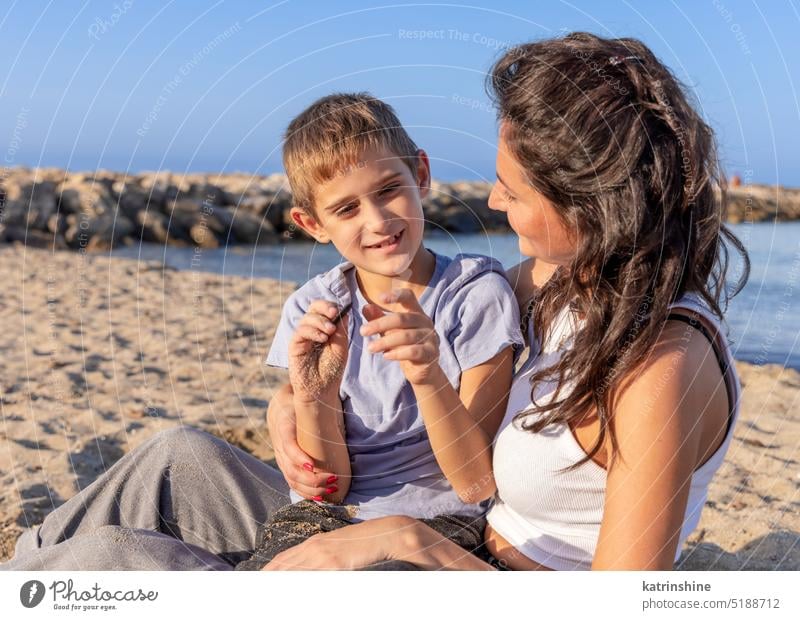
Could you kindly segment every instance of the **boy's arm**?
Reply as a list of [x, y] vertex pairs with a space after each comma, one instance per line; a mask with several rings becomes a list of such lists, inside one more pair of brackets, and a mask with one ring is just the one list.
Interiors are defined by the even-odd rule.
[[318, 398], [308, 399], [295, 393], [293, 401], [297, 425], [297, 440], [299, 447], [313, 459], [314, 469], [334, 472], [338, 479], [327, 484], [325, 497], [317, 496], [311, 498], [319, 501], [324, 500], [333, 503], [340, 503], [348, 493], [351, 477], [349, 453], [346, 444], [343, 407], [337, 390], [326, 394], [321, 394]]
[[476, 503], [492, 497], [496, 490], [492, 467], [492, 441], [504, 416], [513, 369], [513, 354], [510, 346], [486, 362], [463, 372], [461, 376], [461, 386], [458, 394], [438, 364], [425, 383], [412, 384], [436, 459], [448, 480], [464, 503]]
[[335, 304], [322, 300], [311, 302], [308, 310], [299, 323], [289, 343], [289, 372], [293, 393], [293, 401], [297, 425], [298, 446], [314, 460], [314, 468], [331, 471], [339, 478], [336, 482], [332, 481], [325, 496], [312, 497], [319, 501], [323, 499], [335, 503], [341, 502], [346, 495], [350, 485], [350, 460], [345, 438], [342, 404], [339, 397], [339, 391], [348, 355], [347, 316]]
[[443, 472], [462, 500], [467, 503], [475, 503], [494, 496], [495, 488], [492, 467], [491, 445], [504, 413], [513, 371], [513, 353], [510, 345], [491, 359], [462, 373], [460, 393], [455, 390], [438, 363], [439, 338], [430, 319], [425, 314], [410, 289], [402, 289], [382, 298], [383, 302], [400, 306], [398, 313], [380, 316], [377, 307], [370, 310], [369, 315], [377, 317], [362, 328], [362, 335], [382, 334], [367, 347], [374, 353], [384, 352], [385, 358], [399, 361], [404, 374], [414, 390], [435, 456]]
[[291, 385], [287, 383], [275, 392], [269, 403], [267, 415], [267, 423], [270, 440], [274, 453], [276, 462], [290, 487], [305, 499], [310, 499], [315, 496], [324, 496], [334, 482], [338, 487], [338, 477], [331, 471], [314, 467], [312, 458], [301, 450], [297, 442], [297, 426], [293, 398], [294, 394]]

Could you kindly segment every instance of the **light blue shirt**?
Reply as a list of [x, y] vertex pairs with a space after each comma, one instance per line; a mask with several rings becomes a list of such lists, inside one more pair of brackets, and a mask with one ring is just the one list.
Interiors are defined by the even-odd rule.
[[[359, 289], [352, 264], [346, 262], [308, 281], [287, 299], [266, 363], [272, 366], [288, 368], [288, 342], [312, 301], [322, 299], [336, 303], [340, 308], [353, 303], [348, 315], [349, 353], [340, 390], [353, 481], [343, 503], [356, 507], [354, 521], [390, 515], [405, 515], [421, 518], [445, 514], [476, 516], [484, 513], [489, 503], [466, 504], [459, 499], [436, 461], [413, 390], [403, 374], [399, 363], [369, 352], [359, 329], [365, 322], [361, 309], [368, 303]], [[432, 320], [440, 339], [440, 366], [455, 389], [459, 389], [462, 372], [489, 360], [508, 346], [514, 346], [515, 358], [525, 345], [520, 330], [518, 305], [499, 261], [490, 257], [462, 253], [452, 259], [432, 252], [436, 259], [435, 271], [428, 286], [419, 298], [420, 306]], [[303, 498], [292, 493], [293, 502]]]

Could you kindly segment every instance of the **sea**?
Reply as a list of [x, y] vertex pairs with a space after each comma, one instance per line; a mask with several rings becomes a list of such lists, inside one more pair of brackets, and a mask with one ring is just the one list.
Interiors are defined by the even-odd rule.
[[[751, 263], [750, 277], [742, 291], [731, 299], [725, 312], [731, 346], [737, 359], [758, 364], [778, 364], [800, 370], [800, 222], [782, 223], [747, 223], [730, 226], [747, 248]], [[300, 284], [340, 263], [343, 259], [331, 244], [296, 242], [251, 248], [237, 246], [215, 249], [183, 248], [150, 244], [140, 244], [116, 249], [112, 255], [137, 260], [156, 260], [176, 269], [206, 271], [225, 275], [288, 280]], [[496, 257], [507, 269], [526, 258], [519, 253], [517, 237], [513, 234], [447, 234], [438, 232], [425, 236], [426, 246], [441, 254], [478, 253]], [[728, 277], [732, 284], [741, 276], [743, 265], [733, 254]]]

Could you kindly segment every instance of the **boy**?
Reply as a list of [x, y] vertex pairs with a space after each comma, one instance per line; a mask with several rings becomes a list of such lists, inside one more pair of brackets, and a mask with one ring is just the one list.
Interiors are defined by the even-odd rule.
[[419, 518], [470, 550], [481, 544], [483, 514], [495, 490], [491, 467], [491, 442], [503, 416], [516, 353], [522, 346], [517, 305], [498, 261], [480, 255], [459, 255], [453, 259], [433, 253], [422, 245], [424, 223], [422, 200], [431, 189], [428, 156], [416, 147], [389, 106], [365, 93], [332, 95], [318, 100], [290, 123], [284, 147], [284, 164], [293, 194], [292, 221], [320, 243], [332, 242], [347, 262], [307, 282], [287, 299], [266, 363], [289, 369], [291, 401], [295, 411], [298, 442], [318, 471], [333, 472], [325, 492], [306, 501], [292, 491], [293, 504], [274, 516], [265, 528], [255, 556], [238, 568], [260, 568], [279, 552], [317, 533], [365, 519], [402, 514]]

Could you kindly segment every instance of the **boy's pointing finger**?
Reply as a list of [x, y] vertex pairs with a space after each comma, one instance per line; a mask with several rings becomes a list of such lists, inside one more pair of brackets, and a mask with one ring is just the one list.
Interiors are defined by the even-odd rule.
[[412, 312], [424, 313], [414, 293], [409, 288], [403, 288], [399, 289], [395, 289], [388, 293], [381, 296], [382, 303], [396, 304], [400, 305], [405, 311]]

